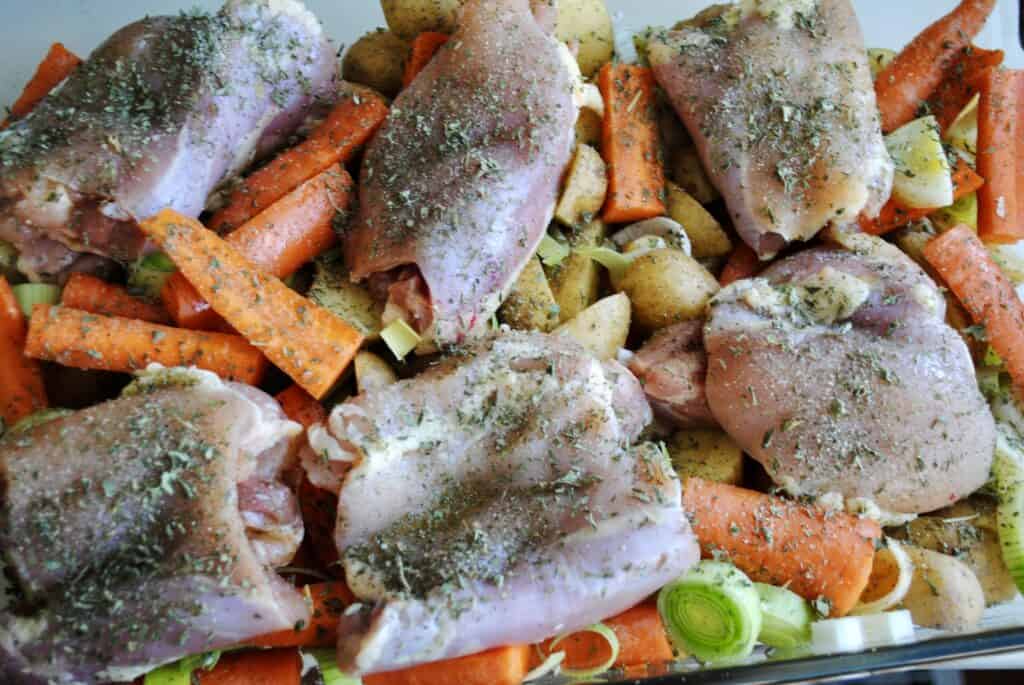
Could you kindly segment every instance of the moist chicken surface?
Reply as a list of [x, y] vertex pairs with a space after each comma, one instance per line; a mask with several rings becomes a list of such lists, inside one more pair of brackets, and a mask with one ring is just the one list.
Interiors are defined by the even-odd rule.
[[236, 645], [261, 634], [288, 629], [309, 616], [302, 596], [278, 577], [272, 568], [290, 561], [302, 538], [303, 527], [295, 496], [282, 480], [282, 473], [294, 459], [293, 440], [300, 430], [268, 396], [253, 388], [224, 382], [205, 372], [176, 370], [145, 377], [125, 396], [0, 440], [0, 551], [16, 595], [0, 614], [0, 681], [14, 685], [52, 683], [94, 683], [128, 680], [156, 666], [184, 656]]
[[875, 96], [858, 19], [850, 0], [785, 0], [778, 2], [747, 0], [739, 4], [715, 6], [673, 30], [654, 33], [649, 43], [649, 57], [656, 77], [695, 142], [709, 176], [723, 196], [738, 233], [763, 259], [773, 256], [789, 242], [807, 240], [831, 222], [837, 225], [855, 224], [860, 213], [875, 217], [890, 195], [894, 167], [883, 142]]

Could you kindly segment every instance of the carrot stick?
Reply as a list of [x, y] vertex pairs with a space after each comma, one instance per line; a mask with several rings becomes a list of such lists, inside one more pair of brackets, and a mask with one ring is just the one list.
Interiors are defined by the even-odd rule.
[[[878, 217], [870, 219], [862, 215], [859, 220], [862, 230], [866, 233], [878, 236], [883, 235], [928, 216], [940, 208], [923, 208], [913, 209], [905, 208], [893, 198], [889, 199], [880, 212]], [[985, 184], [985, 179], [973, 170], [964, 159], [959, 158], [952, 172], [952, 177], [954, 188], [954, 201], [958, 200], [981, 189]]]
[[[673, 660], [674, 656], [660, 615], [655, 604], [647, 601], [602, 622], [615, 633], [619, 643], [619, 655], [611, 668], [626, 668], [640, 665], [661, 663]], [[552, 652], [564, 651], [566, 655], [562, 667], [573, 669], [589, 669], [604, 663], [610, 653], [610, 647], [604, 638], [592, 632], [580, 631], [562, 640], [552, 649], [550, 639], [542, 643], [540, 651], [545, 657]], [[537, 667], [541, 662], [535, 650], [531, 667]]]
[[24, 354], [26, 327], [23, 314], [6, 279], [0, 275], [0, 418], [5, 426], [12, 425], [24, 417], [49, 406], [39, 365]]
[[[62, 43], [58, 42], [53, 44], [22, 92], [10, 109], [10, 115], [12, 119], [17, 119], [25, 116], [52, 90], [74, 71], [77, 66], [81, 63], [81, 59], [66, 49]], [[4, 127], [8, 124], [9, 120], [4, 122]]]
[[761, 270], [761, 262], [756, 253], [745, 243], [740, 243], [734, 248], [727, 261], [719, 278], [720, 285], [724, 287], [736, 281], [755, 276]]
[[362, 342], [362, 336], [343, 320], [298, 294], [248, 261], [231, 245], [193, 219], [166, 208], [155, 216], [140, 223], [141, 230], [158, 244], [200, 294], [235, 329], [263, 351], [267, 357], [315, 398], [322, 398], [331, 388], [357, 352]]
[[998, 68], [1002, 63], [1006, 54], [1001, 50], [989, 50], [972, 45], [969, 45], [960, 51], [944, 76], [943, 82], [928, 100], [928, 111], [936, 117], [941, 131], [945, 131], [980, 89], [981, 80], [987, 71]]
[[950, 65], [981, 30], [996, 5], [998, 0], [963, 0], [954, 10], [928, 27], [914, 38], [877, 77], [875, 84], [876, 97], [881, 115], [882, 129], [885, 134], [916, 118], [919, 109], [941, 84]]
[[334, 646], [337, 642], [337, 625], [345, 609], [356, 600], [344, 582], [333, 581], [308, 585], [304, 588], [304, 593], [311, 610], [311, 619], [309, 623], [297, 626], [292, 630], [284, 630], [259, 637], [247, 644], [256, 647], [321, 647]]
[[334, 538], [337, 515], [338, 495], [314, 485], [304, 476], [299, 488], [298, 497], [306, 535], [317, 562], [332, 575], [337, 575], [340, 569], [337, 565], [339, 557]]
[[295, 384], [275, 396], [275, 398], [281, 406], [286, 416], [293, 421], [297, 422], [307, 429], [314, 425], [322, 423], [327, 419], [327, 413], [323, 406], [300, 387]]
[[520, 685], [529, 668], [531, 647], [525, 645], [499, 647], [483, 652], [453, 659], [430, 663], [396, 671], [374, 674], [362, 677], [364, 685]]
[[157, 363], [168, 367], [193, 366], [211, 371], [227, 379], [255, 385], [262, 379], [267, 363], [260, 351], [238, 336], [184, 330], [132, 319], [108, 317], [66, 307], [37, 305], [30, 320], [25, 353], [29, 357], [51, 361], [76, 368], [125, 372], [132, 372], [143, 369], [151, 363]]
[[986, 180], [986, 184], [978, 193], [978, 226], [980, 238], [987, 242], [1015, 242], [1024, 237], [1024, 143], [1024, 124], [1020, 123], [1024, 108], [1024, 70], [993, 70], [985, 74], [982, 82], [978, 116], [978, 142], [977, 159], [978, 171]]
[[233, 192], [226, 206], [215, 214], [210, 221], [210, 228], [220, 233], [228, 232], [242, 225], [304, 182], [338, 164], [349, 161], [354, 153], [373, 136], [386, 117], [388, 108], [383, 98], [369, 89], [353, 87], [353, 91], [342, 97], [326, 118], [305, 141], [281, 153], [273, 160], [247, 177], [240, 187]]
[[212, 670], [196, 670], [199, 685], [300, 685], [301, 679], [302, 661], [297, 649], [258, 650], [223, 654]]
[[77, 309], [97, 314], [134, 319], [156, 323], [171, 323], [164, 308], [131, 296], [124, 287], [108, 283], [96, 277], [83, 273], [73, 273], [66, 283], [61, 296], [61, 304], [68, 308]]
[[412, 42], [411, 51], [403, 73], [403, 87], [408, 87], [416, 77], [431, 60], [439, 49], [448, 41], [449, 35], [442, 33], [428, 31], [419, 34]]
[[715, 552], [725, 552], [731, 562], [755, 581], [784, 586], [810, 600], [827, 599], [833, 616], [843, 616], [856, 604], [869, 579], [874, 555], [874, 543], [882, 533], [876, 522], [797, 503], [750, 490], [692, 477], [685, 480], [684, 505], [704, 555], [710, 557]]
[[659, 152], [660, 147], [655, 107], [655, 80], [649, 68], [625, 64], [607, 63], [599, 72], [598, 85], [605, 103], [605, 113], [602, 126], [602, 153], [608, 165], [608, 194], [603, 213], [604, 220], [610, 223], [633, 222], [665, 214], [664, 194], [664, 174]]
[[1024, 305], [1018, 297], [1011, 282], [992, 259], [984, 245], [968, 226], [960, 225], [931, 240], [924, 248], [924, 255], [964, 306], [976, 324], [984, 326], [991, 346], [1004, 361], [1017, 389], [1024, 389]]
[[[246, 259], [265, 272], [279, 278], [290, 276], [306, 263], [331, 247], [337, 238], [333, 223], [337, 213], [348, 209], [354, 196], [352, 179], [344, 169], [333, 166], [299, 185], [299, 186], [227, 236], [226, 240]], [[161, 299], [175, 321], [180, 327], [208, 330], [221, 328], [222, 321], [180, 272], [170, 275], [161, 292]]]

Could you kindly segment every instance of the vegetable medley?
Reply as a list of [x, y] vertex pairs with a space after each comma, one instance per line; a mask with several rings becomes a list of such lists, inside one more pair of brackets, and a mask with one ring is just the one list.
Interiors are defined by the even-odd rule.
[[973, 45], [996, 0], [964, 0], [898, 52], [865, 47], [851, 0], [743, 0], [634, 35], [637, 56], [614, 55], [613, 26], [603, 0], [381, 0], [388, 28], [370, 31], [341, 55], [301, 0], [229, 0], [219, 12], [145, 18], [118, 31], [84, 60], [54, 43], [0, 129], [0, 555], [5, 582], [0, 610], [0, 679], [7, 683], [295, 684], [315, 670], [326, 685], [501, 684], [622, 672], [638, 678], [690, 657], [706, 667], [855, 651], [919, 640], [914, 627], [974, 631], [986, 607], [1016, 600], [1024, 580], [1024, 198], [1024, 73], [1003, 67], [1004, 52]]

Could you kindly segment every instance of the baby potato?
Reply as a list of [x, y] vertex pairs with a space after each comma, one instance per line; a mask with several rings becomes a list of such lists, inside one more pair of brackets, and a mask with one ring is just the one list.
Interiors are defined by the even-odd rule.
[[553, 335], [571, 337], [585, 349], [599, 359], [613, 359], [620, 349], [625, 346], [630, 327], [630, 303], [627, 297], [620, 293], [600, 300], [581, 312], [575, 317], [554, 330]]
[[672, 180], [697, 200], [701, 205], [708, 205], [719, 197], [718, 191], [708, 178], [698, 154], [692, 142], [684, 145], [673, 148], [668, 156], [668, 172]]
[[914, 565], [914, 576], [909, 589], [902, 602], [903, 606], [911, 612], [914, 624], [924, 627], [960, 632], [968, 631], [976, 627], [984, 611], [985, 601], [983, 590], [977, 578], [967, 565], [953, 557], [909, 545], [904, 548]]
[[382, 388], [397, 382], [397, 376], [391, 366], [379, 356], [366, 350], [358, 352], [353, 361], [358, 392], [361, 394], [371, 390]]
[[715, 428], [698, 428], [679, 431], [673, 435], [667, 446], [670, 457], [678, 475], [683, 479], [693, 476], [706, 480], [734, 485], [738, 485], [742, 482], [743, 462], [743, 451], [725, 432]]
[[391, 32], [383, 29], [378, 29], [364, 35], [350, 47], [343, 58], [342, 67], [343, 78], [347, 81], [368, 86], [389, 97], [394, 97], [401, 89], [404, 66], [410, 52], [410, 45]]
[[688, 192], [673, 182], [666, 183], [668, 212], [671, 218], [682, 225], [691, 242], [693, 257], [699, 259], [709, 257], [717, 257], [729, 254], [732, 249], [732, 244], [728, 236], [717, 220]]
[[608, 185], [606, 165], [597, 150], [587, 145], [579, 144], [576, 149], [566, 180], [565, 185], [555, 211], [555, 219], [569, 227], [575, 227], [582, 223], [589, 222], [604, 204]]
[[579, 113], [575, 127], [576, 141], [578, 145], [588, 145], [592, 147], [599, 147], [601, 144], [602, 128], [603, 124], [602, 116], [593, 110], [588, 108], [582, 108]]
[[457, 26], [458, 15], [465, 0], [381, 0], [381, 5], [389, 28], [395, 35], [404, 40], [411, 40], [421, 33], [427, 31], [435, 31], [451, 34]]
[[[593, 259], [573, 251], [559, 266], [551, 268], [548, 272], [550, 288], [558, 306], [560, 319], [563, 323], [573, 318], [596, 301], [599, 293], [601, 268]], [[594, 220], [570, 237], [571, 247], [596, 246], [601, 242], [607, 231], [606, 225], [600, 220]]]
[[527, 263], [499, 311], [502, 321], [519, 330], [537, 330], [549, 333], [559, 322], [559, 307], [553, 295], [546, 276], [538, 258], [533, 256]]
[[556, 36], [560, 41], [567, 42], [577, 41], [579, 46], [577, 58], [583, 76], [588, 78], [613, 57], [614, 39], [612, 21], [604, 0], [558, 0], [558, 18], [556, 28]]
[[677, 322], [702, 317], [709, 301], [720, 289], [718, 282], [701, 264], [678, 249], [665, 248], [646, 253], [633, 260], [618, 283], [619, 290], [627, 294], [633, 305], [633, 318], [640, 325], [648, 329], [658, 329]]

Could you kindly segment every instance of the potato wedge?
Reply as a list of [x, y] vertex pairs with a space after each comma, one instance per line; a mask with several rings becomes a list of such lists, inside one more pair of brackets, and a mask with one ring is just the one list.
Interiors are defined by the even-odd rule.
[[601, 140], [603, 120], [600, 114], [591, 109], [586, 108], [582, 108], [577, 119], [575, 131], [577, 145], [587, 145], [595, 148], [600, 146]]
[[[560, 321], [564, 323], [572, 319], [596, 301], [599, 293], [601, 267], [590, 258], [573, 252], [559, 266], [551, 268], [548, 272], [550, 288], [559, 308]], [[570, 247], [596, 246], [605, 238], [607, 226], [599, 220], [594, 220], [570, 237]]]
[[691, 194], [675, 183], [667, 182], [667, 197], [668, 213], [671, 218], [682, 225], [690, 240], [692, 256], [697, 259], [723, 256], [729, 254], [733, 247], [730, 239], [720, 224]]
[[556, 36], [561, 42], [578, 43], [577, 59], [583, 76], [589, 78], [605, 63], [612, 58], [614, 50], [614, 38], [612, 21], [604, 0], [558, 0], [558, 18], [556, 28]]
[[743, 451], [725, 432], [715, 428], [695, 428], [676, 432], [666, 446], [677, 473], [682, 479], [693, 476], [707, 480], [735, 485], [740, 485], [742, 481], [743, 465]]
[[387, 386], [397, 382], [397, 376], [391, 366], [379, 356], [371, 352], [361, 351], [355, 357], [353, 362], [358, 392], [362, 393]]
[[399, 38], [410, 41], [423, 31], [435, 31], [452, 34], [457, 26], [458, 14], [465, 0], [381, 0], [381, 4], [388, 27]]
[[885, 137], [885, 143], [895, 165], [892, 196], [907, 208], [933, 208], [950, 206], [954, 201], [954, 191], [950, 165], [941, 138], [938, 123], [934, 116], [929, 115], [909, 122]]
[[901, 604], [911, 612], [915, 624], [924, 627], [960, 632], [968, 631], [976, 627], [984, 611], [985, 601], [983, 590], [977, 578], [967, 565], [953, 557], [925, 549], [908, 545], [905, 549], [915, 568], [911, 586]]
[[553, 330], [553, 335], [570, 337], [599, 359], [613, 359], [626, 342], [630, 327], [630, 303], [627, 297], [620, 293], [600, 300], [584, 310], [571, 320]]
[[691, 143], [672, 149], [668, 157], [668, 172], [670, 178], [703, 205], [710, 204], [721, 196], [707, 176], [695, 147]]
[[378, 339], [382, 326], [383, 304], [375, 302], [368, 290], [361, 285], [351, 282], [341, 259], [336, 257], [320, 257], [315, 264], [315, 275], [307, 296], [317, 304], [327, 309], [347, 322], [359, 331], [368, 342]]
[[499, 318], [513, 328], [521, 330], [536, 330], [548, 332], [554, 329], [559, 323], [559, 309], [539, 259], [535, 256], [528, 261], [508, 296], [499, 310]]
[[667, 248], [645, 253], [633, 260], [618, 283], [618, 288], [628, 295], [633, 307], [633, 316], [638, 324], [649, 330], [653, 330], [682, 321], [695, 319], [702, 316], [709, 301], [720, 289], [718, 282], [699, 262], [678, 250]]
[[577, 146], [554, 217], [563, 225], [573, 228], [589, 222], [600, 210], [604, 203], [608, 187], [607, 168], [599, 153], [592, 147], [583, 144]]
[[378, 29], [364, 35], [349, 48], [342, 61], [342, 77], [347, 81], [367, 86], [389, 97], [394, 97], [401, 90], [404, 66], [411, 49], [409, 44], [392, 33], [383, 29]]

